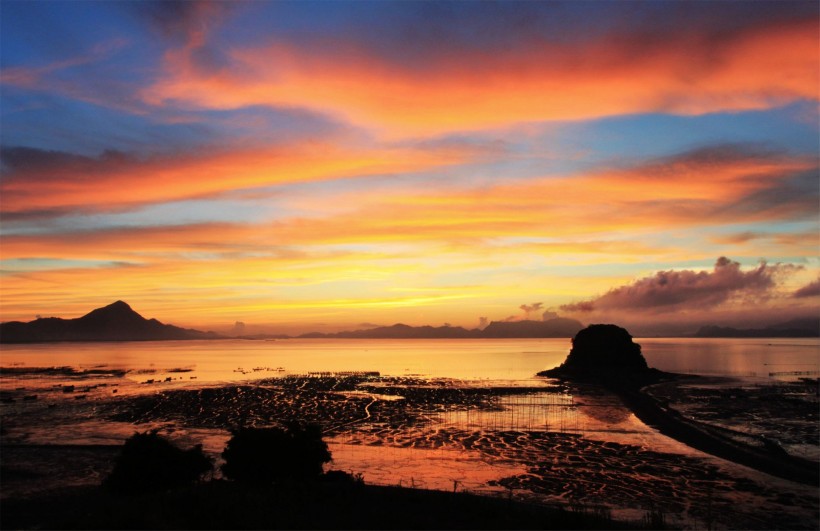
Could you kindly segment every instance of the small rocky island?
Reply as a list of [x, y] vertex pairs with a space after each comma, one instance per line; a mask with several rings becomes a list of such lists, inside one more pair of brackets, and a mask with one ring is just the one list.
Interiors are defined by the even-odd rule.
[[614, 324], [593, 324], [578, 332], [572, 341], [572, 349], [564, 362], [558, 367], [537, 373], [538, 375], [567, 380], [593, 382], [604, 384], [610, 387], [621, 387], [638, 388], [656, 382], [666, 377], [672, 378], [674, 375], [650, 368], [641, 352], [641, 346], [635, 342], [627, 330]]

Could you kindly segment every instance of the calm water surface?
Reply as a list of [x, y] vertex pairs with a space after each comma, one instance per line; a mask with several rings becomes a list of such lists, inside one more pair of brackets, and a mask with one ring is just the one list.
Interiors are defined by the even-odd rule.
[[[23, 345], [4, 345], [0, 351], [0, 367], [44, 367], [67, 366], [77, 369], [119, 369], [128, 371], [125, 377], [137, 382], [170, 377], [176, 381], [193, 383], [242, 381], [280, 374], [300, 374], [323, 371], [377, 371], [384, 375], [420, 374], [430, 377], [445, 377], [472, 380], [528, 380], [539, 371], [557, 366], [565, 359], [571, 345], [568, 339], [390, 340], [310, 340], [249, 341], [233, 340], [102, 343], [66, 343]], [[786, 378], [795, 377], [794, 372], [816, 373], [820, 367], [820, 339], [642, 339], [638, 338], [649, 365], [665, 371], [713, 375]], [[4, 377], [3, 385], [11, 383]]]

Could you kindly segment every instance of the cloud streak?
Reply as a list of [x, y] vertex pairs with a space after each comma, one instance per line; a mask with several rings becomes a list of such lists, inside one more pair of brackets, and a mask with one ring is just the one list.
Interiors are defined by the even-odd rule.
[[788, 185], [794, 173], [814, 166], [814, 160], [780, 155], [749, 155], [745, 150], [732, 148], [720, 159], [704, 159], [700, 150], [621, 170], [524, 180], [490, 186], [395, 196], [381, 195], [374, 201], [359, 196], [360, 209], [333, 219], [300, 220], [282, 231], [282, 237], [298, 239], [299, 235], [312, 235], [328, 242], [387, 241], [417, 241], [434, 240], [454, 243], [507, 237], [574, 238], [573, 243], [581, 236], [593, 239], [623, 231], [646, 231], [649, 226], [659, 230], [670, 228], [782, 219], [806, 219], [816, 212], [817, 192], [808, 187], [802, 195], [789, 195], [790, 199], [768, 205], [755, 202], [759, 208], [731, 209], [758, 192]]
[[702, 39], [693, 31], [675, 31], [663, 36], [637, 33], [609, 34], [570, 46], [539, 39], [517, 44], [512, 50], [459, 50], [430, 56], [424, 67], [405, 67], [403, 62], [381, 56], [353, 41], [328, 41], [318, 50], [275, 41], [263, 46], [236, 48], [229, 50], [231, 69], [204, 69], [188, 46], [167, 52], [161, 79], [141, 92], [143, 100], [150, 105], [188, 104], [211, 109], [235, 109], [247, 106], [302, 107], [330, 114], [395, 137], [495, 128], [521, 122], [589, 119], [642, 112], [664, 112], [684, 115], [771, 108], [802, 99], [817, 100], [818, 19], [809, 17], [736, 29], [720, 39]]
[[267, 148], [139, 158], [116, 152], [106, 152], [96, 158], [29, 148], [3, 148], [3, 179], [0, 186], [3, 201], [0, 207], [4, 216], [24, 216], [28, 213], [52, 211], [57, 214], [72, 211], [114, 211], [149, 204], [211, 196], [243, 189], [277, 185], [332, 180], [419, 171], [463, 162], [478, 154], [448, 148], [437, 151], [397, 147], [378, 149], [371, 147], [343, 146], [330, 143], [306, 142], [300, 144]]
[[[663, 246], [619, 235], [622, 231], [656, 232], [672, 229], [788, 219], [808, 219], [815, 214], [819, 194], [813, 181], [805, 177], [814, 161], [779, 153], [753, 153], [742, 147], [726, 146], [709, 150], [698, 150], [626, 168], [575, 175], [520, 180], [489, 186], [453, 188], [420, 192], [411, 187], [369, 189], [360, 187], [319, 198], [313, 195], [308, 200], [315, 213], [310, 217], [288, 217], [252, 224], [231, 223], [120, 228], [112, 227], [73, 238], [59, 233], [51, 235], [8, 235], [4, 241], [5, 257], [48, 256], [71, 256], [96, 252], [94, 248], [117, 248], [116, 241], [129, 242], [125, 249], [150, 249], [177, 241], [183, 250], [200, 240], [216, 251], [262, 246], [343, 245], [406, 243], [465, 251], [466, 246], [480, 244], [479, 250], [579, 255], [636, 255], [657, 252]], [[281, 151], [281, 159], [269, 153], [260, 158], [222, 155], [186, 160], [140, 161], [116, 152], [93, 158], [35, 150], [14, 149], [5, 151], [2, 214], [6, 221], [53, 212], [134, 208], [142, 204], [226, 193], [246, 187], [283, 182], [340, 178], [381, 170], [401, 173], [424, 167], [438, 167], [470, 158], [471, 153], [395, 151], [391, 160], [385, 152], [368, 162], [341, 152], [301, 158], [298, 153]], [[769, 203], [749, 201], [755, 208], [733, 208], [737, 205], [773, 189], [793, 187], [795, 182], [807, 184], [800, 194], [791, 193]]]

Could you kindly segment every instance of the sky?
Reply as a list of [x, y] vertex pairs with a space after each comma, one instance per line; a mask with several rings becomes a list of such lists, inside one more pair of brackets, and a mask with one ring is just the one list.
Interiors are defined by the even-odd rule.
[[614, 322], [637, 334], [689, 334], [705, 323], [752, 328], [820, 314], [820, 117], [820, 7], [816, 1], [648, 2], [266, 2], [2, 1], [0, 18], [0, 321], [31, 320], [38, 316], [76, 317], [121, 298], [143, 315], [179, 325], [230, 333], [331, 331], [397, 323], [476, 327], [489, 321], [570, 317], [588, 323]]

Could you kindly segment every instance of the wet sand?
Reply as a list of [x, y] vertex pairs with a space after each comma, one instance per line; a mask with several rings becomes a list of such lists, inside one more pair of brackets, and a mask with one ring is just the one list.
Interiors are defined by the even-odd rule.
[[[820, 460], [820, 423], [817, 418], [820, 407], [820, 380], [807, 378], [780, 382], [765, 380], [739, 380], [735, 378], [701, 377], [694, 379], [682, 380], [652, 386], [644, 391], [668, 408], [678, 412], [686, 418], [693, 418], [718, 430], [741, 443], [757, 447], [764, 447], [764, 438], [778, 441], [788, 453], [814, 461]], [[786, 417], [784, 411], [790, 412]]]
[[[755, 529], [798, 529], [813, 528], [818, 520], [817, 494], [806, 488], [792, 489], [787, 482], [778, 482], [717, 464], [716, 460], [697, 456], [655, 451], [640, 445], [596, 440], [580, 434], [528, 431], [461, 430], [454, 427], [438, 428], [434, 426], [408, 431], [364, 426], [347, 439], [347, 444], [409, 448], [439, 451], [478, 453], [485, 462], [522, 467], [520, 472], [489, 481], [488, 485], [502, 488], [518, 497], [546, 503], [599, 505], [611, 509], [616, 516], [633, 519], [649, 509], [661, 510], [676, 525]], [[425, 473], [436, 476], [435, 463], [431, 463]], [[414, 472], [424, 478], [425, 469], [421, 467]]]
[[[702, 381], [695, 377], [686, 377], [674, 382], [663, 383], [643, 390], [621, 389], [616, 392], [633, 413], [645, 423], [656, 428], [662, 433], [697, 449], [728, 460], [748, 466], [772, 475], [813, 486], [820, 486], [820, 474], [816, 462], [789, 454], [778, 441], [783, 437], [780, 432], [768, 437], [739, 432], [682, 415], [678, 410], [669, 406], [670, 395], [681, 397], [681, 383], [688, 384], [690, 397], [696, 394], [690, 383]], [[717, 393], [723, 399], [718, 407], [712, 405], [710, 410], [724, 420], [732, 417], [733, 410], [736, 416], [754, 411], [756, 415], [766, 411], [752, 403], [757, 396], [749, 390], [736, 388]], [[811, 416], [811, 400], [795, 400], [800, 406], [793, 403], [788, 410], [801, 417]], [[817, 420], [815, 403], [813, 421], [806, 424], [801, 438], [810, 437]], [[665, 393], [667, 397], [662, 401], [657, 398]], [[778, 426], [770, 426], [769, 431], [773, 432]], [[763, 396], [778, 396], [767, 393]]]

